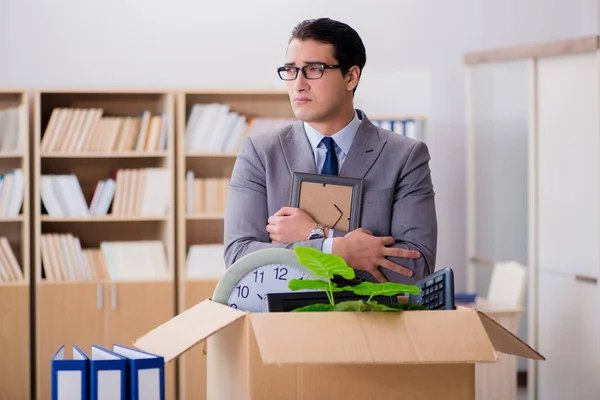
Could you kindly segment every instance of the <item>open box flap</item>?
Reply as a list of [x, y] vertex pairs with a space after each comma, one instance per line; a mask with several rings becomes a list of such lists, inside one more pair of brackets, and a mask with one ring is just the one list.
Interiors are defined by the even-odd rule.
[[183, 312], [134, 341], [134, 346], [144, 351], [164, 357], [165, 362], [171, 361], [198, 343], [239, 319], [243, 317], [248, 313], [209, 300], [205, 300]]
[[426, 364], [492, 362], [497, 361], [497, 355], [476, 312], [428, 311], [409, 311], [400, 313], [357, 312], [329, 312], [269, 313], [249, 314], [263, 364]]
[[477, 311], [481, 321], [493, 345], [496, 350], [505, 354], [509, 354], [536, 360], [545, 360], [545, 357], [533, 349], [513, 334], [484, 313], [480, 311]]

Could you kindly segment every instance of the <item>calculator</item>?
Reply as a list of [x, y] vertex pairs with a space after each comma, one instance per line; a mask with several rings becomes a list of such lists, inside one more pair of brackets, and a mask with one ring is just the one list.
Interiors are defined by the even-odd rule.
[[454, 281], [452, 268], [444, 268], [429, 275], [415, 284], [423, 291], [419, 294], [409, 296], [409, 302], [415, 304], [424, 306], [431, 310], [455, 310], [454, 293]]

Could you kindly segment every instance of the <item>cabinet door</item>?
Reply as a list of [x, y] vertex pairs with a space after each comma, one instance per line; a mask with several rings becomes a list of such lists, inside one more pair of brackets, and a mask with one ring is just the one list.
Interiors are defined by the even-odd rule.
[[[528, 216], [527, 211], [528, 197], [528, 141], [532, 108], [530, 100], [532, 88], [533, 71], [531, 59], [507, 62], [489, 63], [470, 67], [470, 124], [469, 145], [469, 257], [499, 261], [513, 260], [527, 265]], [[485, 298], [489, 287], [492, 270], [489, 266], [474, 262], [470, 278], [472, 289]]]
[[538, 126], [537, 144], [538, 162], [538, 217], [539, 247], [538, 260], [540, 270], [593, 276], [598, 277], [600, 246], [600, 198], [599, 194], [600, 184], [599, 161], [600, 157], [598, 55], [594, 53], [540, 59], [537, 66], [538, 80], [537, 88]]
[[600, 391], [600, 350], [598, 334], [600, 330], [600, 322], [599, 293], [597, 284], [579, 280], [573, 276], [556, 274], [551, 272], [539, 272], [538, 307], [538, 350], [546, 357], [545, 361], [538, 362], [538, 398], [546, 400], [561, 400], [568, 399], [587, 400], [598, 399]]
[[106, 312], [103, 302], [102, 284], [82, 283], [78, 282], [53, 284], [47, 283], [37, 285], [36, 294], [36, 316], [37, 324], [36, 328], [37, 348], [37, 399], [50, 399], [51, 358], [61, 345], [65, 345], [65, 358], [72, 358], [72, 345], [77, 345], [90, 356], [91, 344], [106, 345]]
[[30, 329], [29, 286], [25, 285], [0, 286], [0, 399], [31, 399], [30, 390]]
[[[207, 389], [206, 385], [207, 381], [207, 358], [203, 351], [203, 345], [197, 345], [188, 351], [180, 357], [180, 396], [182, 400], [206, 400], [207, 396]], [[184, 282], [185, 288], [183, 293], [184, 297], [184, 311], [200, 302], [211, 297], [217, 284], [217, 280], [198, 280]]]
[[[120, 344], [126, 346], [132, 346], [133, 341], [170, 319], [174, 316], [174, 282], [121, 282], [105, 284], [106, 294], [106, 305], [108, 309], [108, 346], [112, 347], [113, 344]], [[165, 368], [165, 395], [167, 399], [175, 399], [175, 363], [169, 363]]]

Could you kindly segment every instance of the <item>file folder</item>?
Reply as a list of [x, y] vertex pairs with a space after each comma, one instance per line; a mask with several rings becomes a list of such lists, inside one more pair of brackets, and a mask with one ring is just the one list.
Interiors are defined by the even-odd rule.
[[73, 344], [73, 355], [72, 359], [65, 359], [64, 348], [63, 344], [53, 356], [51, 360], [51, 371], [52, 375], [51, 382], [51, 396], [52, 400], [89, 400], [88, 386], [89, 372], [89, 360], [86, 354], [77, 346]]
[[129, 385], [128, 392], [131, 400], [164, 400], [164, 357], [152, 354], [135, 349], [115, 344], [113, 347], [114, 352], [127, 358], [127, 373]]
[[126, 400], [126, 388], [127, 384], [126, 377], [126, 368], [127, 358], [112, 351], [96, 345], [92, 345], [90, 365], [90, 400]]

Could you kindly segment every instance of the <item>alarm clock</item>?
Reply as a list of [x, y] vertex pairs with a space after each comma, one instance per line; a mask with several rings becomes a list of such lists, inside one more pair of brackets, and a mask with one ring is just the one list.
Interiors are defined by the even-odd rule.
[[[323, 280], [323, 278], [316, 275], [298, 261], [296, 254], [293, 250], [281, 248], [270, 248], [256, 251], [248, 254], [238, 260], [227, 269], [217, 284], [212, 297], [213, 301], [244, 311], [255, 312], [261, 312], [263, 300], [266, 294], [292, 292], [288, 285], [292, 279], [316, 279]], [[297, 290], [296, 292], [311, 290]]]

